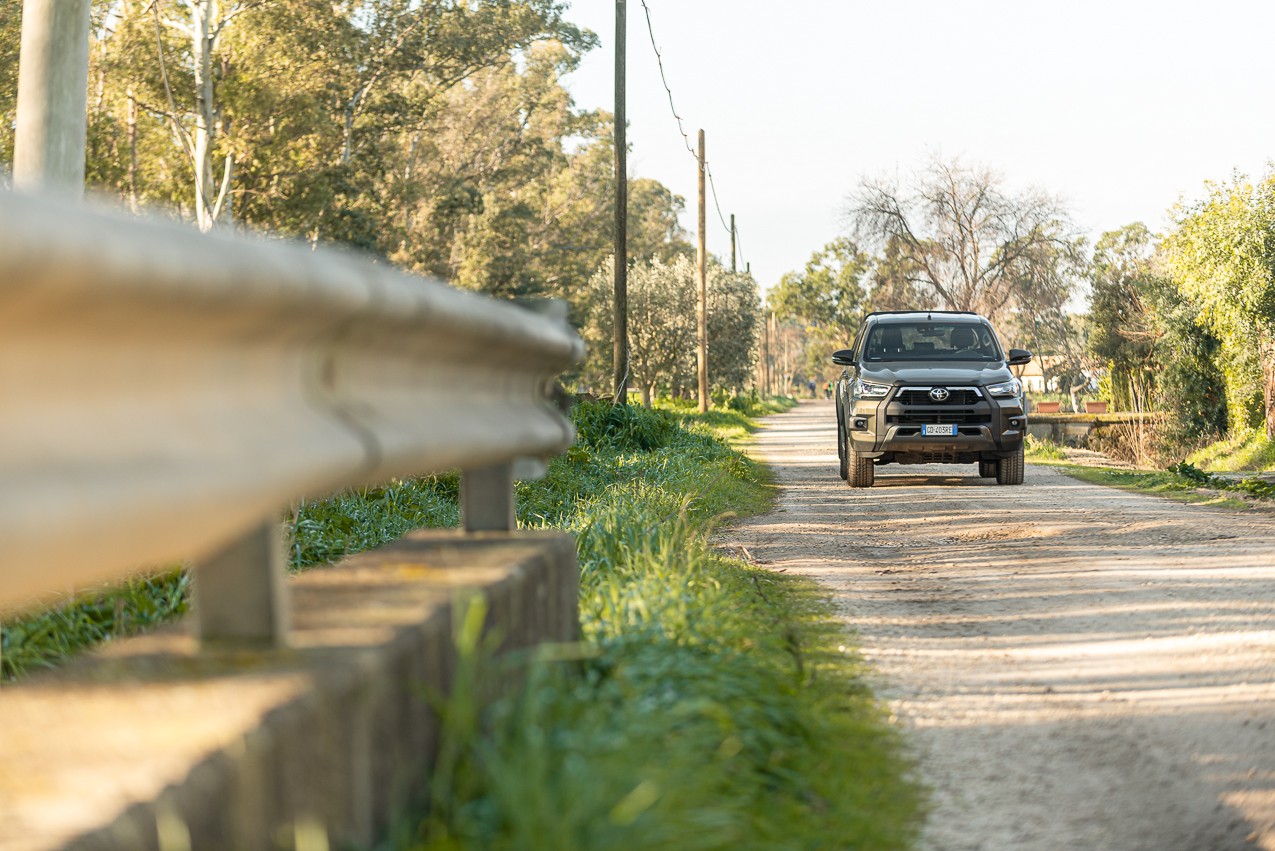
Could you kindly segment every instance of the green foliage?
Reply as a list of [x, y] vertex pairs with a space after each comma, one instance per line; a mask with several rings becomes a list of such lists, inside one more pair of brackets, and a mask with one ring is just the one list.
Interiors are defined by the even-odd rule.
[[1166, 261], [1153, 235], [1139, 222], [1101, 236], [1094, 251], [1086, 348], [1091, 358], [1105, 368], [1100, 392], [1120, 410], [1161, 410], [1170, 415], [1158, 438], [1169, 455], [1207, 435], [1221, 432], [1226, 425], [1225, 380], [1218, 364], [1220, 343], [1211, 331], [1198, 323], [1199, 307], [1179, 290], [1165, 273]]
[[1066, 454], [1062, 447], [1050, 441], [1039, 439], [1030, 434], [1025, 437], [1025, 455], [1034, 460], [1047, 460], [1060, 461], [1066, 459]]
[[1216, 489], [1242, 492], [1252, 496], [1264, 499], [1275, 499], [1275, 482], [1258, 477], [1230, 478], [1220, 476], [1204, 471], [1187, 461], [1183, 461], [1169, 467], [1168, 472], [1196, 486]]
[[1192, 453], [1187, 460], [1193, 464], [1213, 471], [1266, 471], [1275, 470], [1275, 442], [1259, 430], [1236, 431]]
[[[667, 262], [657, 258], [632, 264], [627, 276], [628, 322], [631, 383], [640, 390], [644, 404], [649, 406], [659, 391], [670, 393], [698, 386], [698, 368], [696, 356], [698, 343], [697, 268], [687, 255], [679, 255]], [[714, 261], [706, 269], [709, 387], [739, 390], [752, 379], [760, 304], [756, 281], [749, 275], [730, 272]], [[588, 309], [583, 334], [590, 345], [591, 359], [585, 370], [589, 382], [598, 387], [610, 387], [614, 314], [613, 257], [598, 269], [590, 281]]]
[[1206, 199], [1179, 210], [1174, 233], [1167, 239], [1167, 253], [1177, 286], [1200, 310], [1199, 321], [1216, 335], [1221, 344], [1221, 364], [1225, 373], [1229, 423], [1232, 428], [1264, 427], [1268, 436], [1275, 437], [1275, 174], [1256, 185], [1238, 177], [1226, 185], [1211, 185]]
[[870, 267], [870, 259], [849, 239], [839, 238], [813, 253], [802, 271], [786, 273], [768, 295], [768, 306], [780, 319], [795, 319], [840, 330], [843, 336], [852, 334], [861, 313], [865, 294], [862, 282]]
[[1148, 302], [1148, 290], [1157, 285], [1148, 266], [1155, 249], [1153, 237], [1143, 223], [1134, 223], [1119, 230], [1104, 233], [1095, 247], [1092, 267], [1086, 348], [1093, 358], [1106, 366], [1101, 395], [1112, 403], [1116, 410], [1143, 410], [1151, 400], [1139, 397], [1136, 384], [1150, 380], [1154, 373], [1155, 341], [1159, 335]]
[[[1187, 461], [1169, 466], [1165, 471], [1130, 470], [1062, 464], [1056, 465], [1057, 469], [1075, 478], [1125, 490], [1151, 493], [1186, 502], [1220, 505], [1241, 509], [1250, 506], [1244, 499], [1275, 500], [1275, 482], [1255, 476], [1240, 478], [1221, 477], [1201, 470]], [[1229, 497], [1225, 494], [1235, 494], [1244, 496]]]
[[[455, 693], [442, 710], [462, 748], [445, 760], [425, 839], [404, 836], [397, 847], [420, 849], [486, 849], [907, 847], [916, 823], [918, 793], [903, 780], [895, 741], [858, 677], [858, 661], [845, 653], [843, 633], [813, 584], [715, 556], [704, 535], [721, 511], [742, 505], [764, 506], [758, 470], [709, 434], [698, 417], [670, 409], [631, 408], [613, 414], [598, 405], [577, 407], [575, 415], [582, 439], [525, 497], [561, 508], [544, 519], [572, 528], [579, 542], [583, 646], [550, 654], [562, 661], [532, 665], [524, 688], [480, 716], [477, 701]], [[462, 664], [464, 679], [489, 660], [475, 652]], [[588, 479], [588, 495], [562, 499], [551, 495], [575, 490]], [[717, 414], [740, 418], [727, 402]]]
[[13, 679], [40, 669], [52, 668], [67, 658], [103, 641], [129, 636], [179, 617], [188, 610], [189, 576], [185, 571], [171, 571], [160, 575], [134, 578], [118, 586], [80, 595], [70, 601], [33, 614], [6, 619], [0, 627], [0, 672], [3, 679]]
[[[17, 85], [22, 4], [17, 2], [0, 3], [0, 164], [12, 163], [14, 138], [14, 126], [16, 119]], [[8, 182], [5, 174], [4, 186]]]
[[345, 557], [397, 539], [410, 530], [425, 527], [446, 527], [459, 525], [458, 492], [458, 476], [452, 474], [405, 480], [394, 480], [382, 486], [341, 493], [325, 499], [304, 502], [298, 506], [291, 522], [290, 563], [294, 570], [333, 562]]

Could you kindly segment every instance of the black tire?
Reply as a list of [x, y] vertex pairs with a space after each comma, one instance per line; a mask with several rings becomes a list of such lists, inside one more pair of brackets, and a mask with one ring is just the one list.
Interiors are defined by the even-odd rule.
[[846, 480], [850, 487], [861, 488], [871, 487], [874, 482], [874, 459], [862, 457], [854, 448], [852, 443], [847, 437], [845, 444], [845, 450], [847, 473]]
[[1012, 455], [1001, 459], [997, 462], [996, 478], [999, 485], [1022, 485], [1024, 478], [1024, 471], [1025, 465], [1023, 449], [1021, 445]]
[[847, 454], [847, 440], [844, 425], [839, 417], [838, 422], [838, 435], [839, 475], [842, 480], [847, 480], [849, 473], [849, 466]]
[[978, 475], [983, 478], [995, 478], [998, 474], [998, 463], [994, 460], [989, 461], [983, 460], [978, 460]]

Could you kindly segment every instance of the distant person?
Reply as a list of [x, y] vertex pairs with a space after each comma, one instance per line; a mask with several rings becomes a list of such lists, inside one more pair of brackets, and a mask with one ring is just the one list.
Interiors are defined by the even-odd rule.
[[808, 383], [808, 388], [812, 399], [817, 398], [816, 391], [816, 383], [814, 379], [810, 379]]
[[826, 381], [824, 390], [825, 394], [825, 399], [832, 399], [832, 385], [831, 381]]

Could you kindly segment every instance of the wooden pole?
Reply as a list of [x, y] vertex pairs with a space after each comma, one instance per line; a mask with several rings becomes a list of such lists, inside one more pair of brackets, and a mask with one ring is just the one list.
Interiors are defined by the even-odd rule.
[[737, 254], [736, 243], [736, 235], [735, 214], [731, 213], [730, 218], [731, 254], [731, 273], [737, 273], [737, 263], [736, 258]]
[[697, 158], [698, 186], [698, 296], [697, 308], [698, 328], [698, 391], [700, 412], [707, 412], [709, 407], [707, 341], [707, 291], [706, 202], [705, 133], [701, 128], [698, 133], [698, 154]]
[[614, 378], [614, 402], [622, 404], [627, 402], [629, 359], [627, 328], [627, 184], [626, 69], [626, 0], [616, 0], [615, 91], [615, 123], [614, 134], [616, 195], [615, 202], [614, 254], [614, 335], [613, 352]]
[[771, 317], [768, 312], [764, 318], [764, 379], [765, 395], [768, 397], [774, 395], [772, 387], [771, 340]]
[[87, 122], [86, 116], [90, 13], [90, 0], [25, 0], [22, 17], [13, 178], [15, 187], [30, 191], [39, 190], [77, 199], [83, 197]]

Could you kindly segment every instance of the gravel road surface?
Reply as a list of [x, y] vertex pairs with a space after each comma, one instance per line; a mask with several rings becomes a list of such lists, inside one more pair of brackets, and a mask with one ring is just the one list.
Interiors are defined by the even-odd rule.
[[783, 491], [775, 512], [743, 522], [724, 537], [767, 566], [815, 577], [834, 598], [875, 671], [877, 691], [901, 723], [933, 800], [922, 844], [924, 849], [1094, 849], [1176, 851], [1275, 850], [1275, 513], [1187, 505], [1082, 483], [1032, 464], [1023, 487], [1000, 487], [965, 466], [881, 467], [872, 489], [850, 489], [837, 475], [833, 402], [812, 401], [769, 419], [750, 452], [773, 466]]

